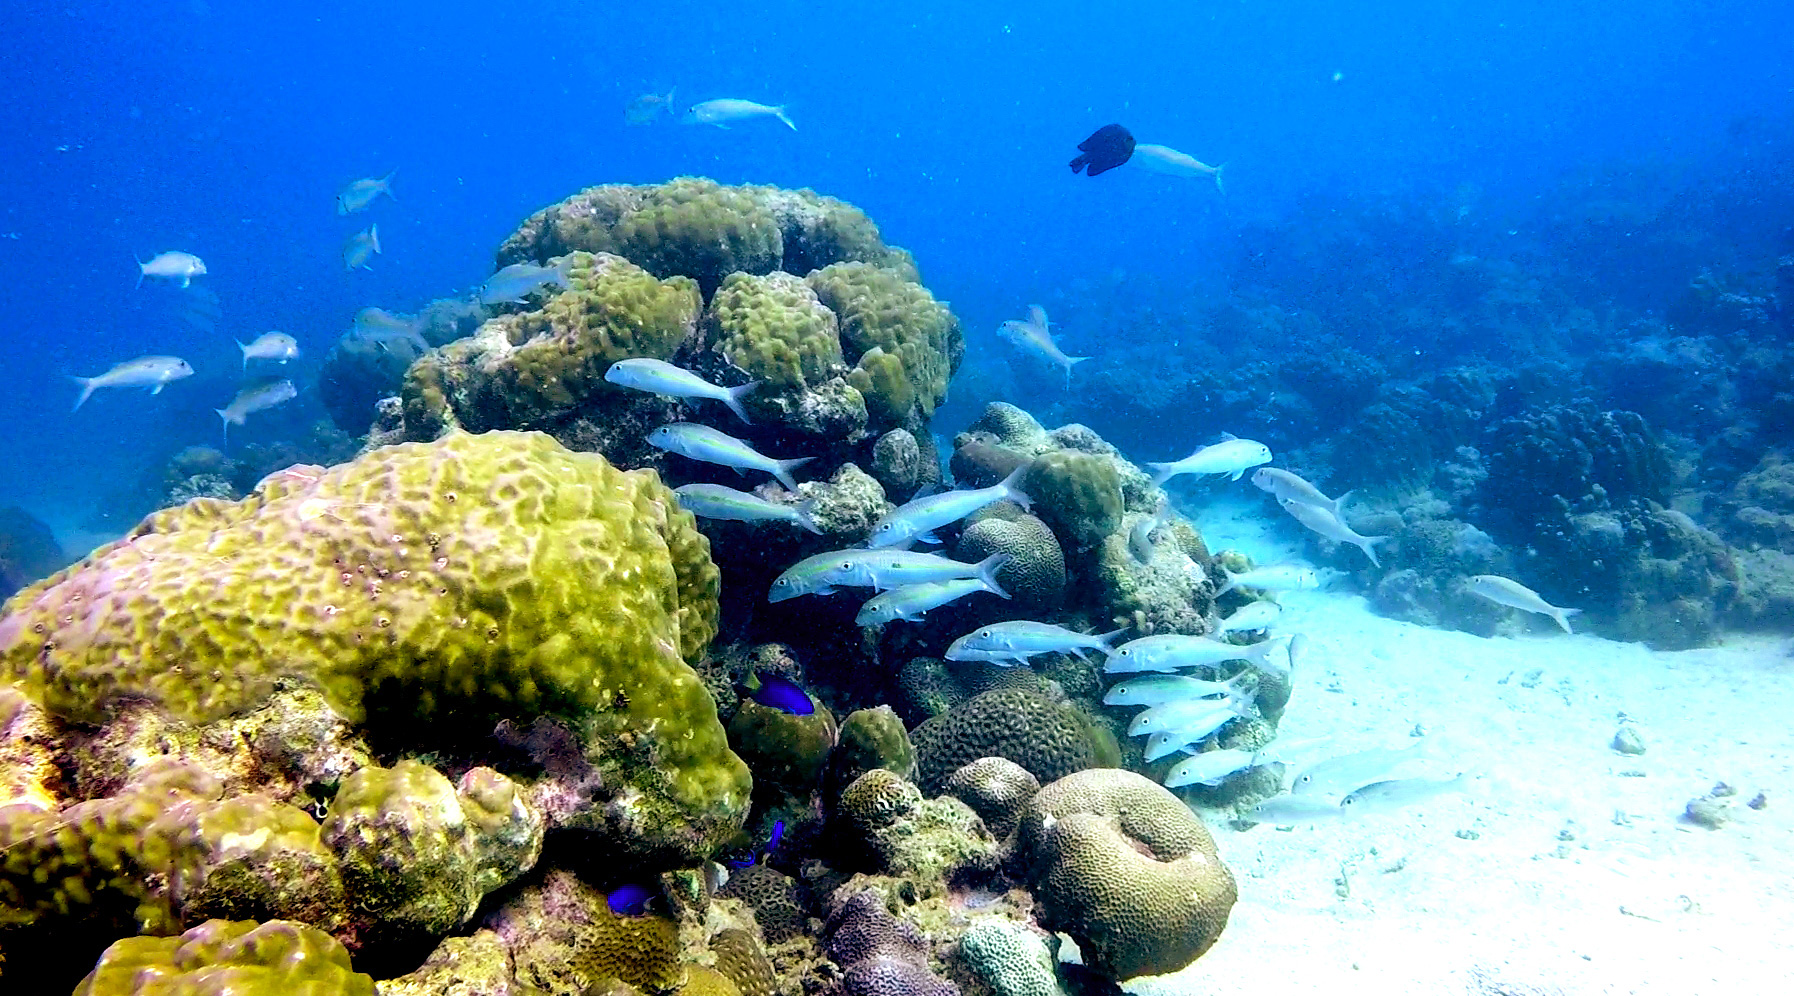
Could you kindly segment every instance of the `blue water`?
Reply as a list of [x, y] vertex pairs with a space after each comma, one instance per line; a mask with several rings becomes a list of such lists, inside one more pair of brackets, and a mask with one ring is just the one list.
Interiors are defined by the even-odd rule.
[[[1180, 321], [1252, 283], [1316, 296], [1402, 295], [1403, 261], [1439, 251], [1401, 219], [1455, 211], [1466, 246], [1516, 249], [1591, 296], [1642, 310], [1661, 308], [1700, 266], [1773, 254], [1790, 219], [1794, 7], [1783, 2], [1177, 3], [642, 4], [47, 3], [13, 0], [0, 17], [0, 239], [1, 503], [19, 503], [66, 529], [185, 444], [219, 442], [216, 415], [236, 388], [239, 340], [276, 328], [296, 335], [308, 354], [299, 383], [362, 306], [406, 310], [479, 284], [501, 239], [526, 215], [591, 183], [656, 183], [680, 174], [814, 188], [860, 205], [920, 261], [926, 282], [967, 324], [976, 379], [941, 422], [968, 415], [983, 383], [1047, 403], [1057, 383], [988, 373], [1007, 362], [990, 330], [1034, 300], [1054, 309], [1072, 354], [1188, 336]], [[1227, 169], [1228, 192], [1129, 169], [1087, 180], [1064, 166], [1081, 137], [1110, 120]], [[798, 127], [625, 127], [626, 101], [676, 86], [682, 103], [726, 95], [788, 105]], [[1607, 197], [1676, 205], [1690, 228], [1688, 258], [1628, 247], [1623, 230], [1580, 241], [1565, 215]], [[162, 394], [106, 390], [73, 415], [71, 381], [142, 353], [178, 353], [200, 371]], [[134, 260], [170, 248], [198, 253], [211, 269], [190, 294], [134, 285]], [[331, 200], [344, 182], [397, 168], [397, 200], [339, 219]], [[249, 422], [232, 445], [294, 436], [322, 412], [303, 402]], [[372, 220], [386, 249], [370, 271], [344, 272], [342, 239]]]

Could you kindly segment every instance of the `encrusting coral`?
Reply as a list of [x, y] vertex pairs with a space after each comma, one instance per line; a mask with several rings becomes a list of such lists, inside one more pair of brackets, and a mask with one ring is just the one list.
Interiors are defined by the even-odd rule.
[[111, 945], [75, 991], [74, 996], [266, 996], [376, 996], [373, 978], [352, 970], [347, 950], [331, 936], [304, 924], [279, 920], [262, 923], [214, 919], [194, 927], [179, 936], [126, 938]]

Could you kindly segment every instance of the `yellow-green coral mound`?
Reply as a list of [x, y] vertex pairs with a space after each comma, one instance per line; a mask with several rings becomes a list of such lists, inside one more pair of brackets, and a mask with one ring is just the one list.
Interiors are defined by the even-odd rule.
[[614, 392], [602, 379], [613, 362], [634, 356], [669, 360], [694, 331], [703, 305], [696, 283], [687, 277], [659, 279], [623, 257], [578, 252], [565, 262], [569, 288], [551, 296], [539, 307], [488, 321], [477, 333], [424, 356], [410, 368], [401, 389], [408, 431], [412, 438], [428, 439], [452, 424], [477, 432], [500, 428], [534, 428], [555, 421], [597, 397]]
[[93, 971], [79, 984], [73, 996], [376, 996], [372, 977], [353, 971], [346, 948], [329, 935], [303, 924], [279, 920], [265, 922], [211, 920], [175, 937], [138, 937], [121, 940], [108, 947]]
[[340, 714], [392, 734], [477, 736], [500, 718], [563, 717], [588, 745], [622, 739], [632, 752], [597, 752], [606, 781], [638, 789], [643, 818], [692, 819], [708, 841], [737, 827], [750, 785], [745, 767], [729, 750], [713, 704], [689, 666], [716, 633], [719, 578], [704, 537], [653, 472], [620, 472], [598, 455], [571, 452], [540, 434], [500, 432], [383, 448], [333, 469], [296, 467], [270, 477], [241, 503], [200, 500], [154, 514], [123, 540], [15, 596], [0, 619], [0, 673], [54, 713], [84, 721], [100, 721], [114, 699], [148, 699], [173, 716], [197, 722], [253, 707], [283, 676], [314, 682]]
[[908, 421], [914, 408], [925, 421], [946, 396], [947, 384], [963, 355], [963, 337], [956, 318], [923, 287], [897, 270], [858, 261], [830, 265], [808, 275], [807, 281], [823, 302], [839, 317], [843, 354], [856, 365], [847, 380], [865, 396], [876, 423], [886, 427]]
[[801, 279], [785, 272], [758, 277], [736, 272], [728, 277], [712, 298], [706, 324], [716, 349], [726, 360], [763, 384], [750, 402], [774, 392], [818, 386], [845, 371], [835, 315], [820, 303], [814, 291]]
[[621, 253], [661, 277], [683, 275], [695, 278], [708, 294], [716, 289], [726, 275], [738, 271], [761, 274], [780, 268], [784, 253], [783, 234], [778, 219], [750, 193], [702, 179], [680, 178], [650, 191], [639, 209], [621, 218], [613, 233]]

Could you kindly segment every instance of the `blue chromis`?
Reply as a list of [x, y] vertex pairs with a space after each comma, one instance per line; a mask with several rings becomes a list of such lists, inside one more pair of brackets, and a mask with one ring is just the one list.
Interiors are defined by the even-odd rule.
[[642, 916], [648, 914], [648, 906], [655, 896], [654, 891], [639, 883], [628, 883], [613, 890], [607, 896], [607, 903], [612, 913], [622, 916]]
[[748, 470], [760, 470], [771, 474], [789, 490], [796, 491], [798, 486], [789, 472], [815, 458], [809, 457], [780, 460], [762, 455], [746, 442], [715, 429], [693, 423], [678, 423], [657, 428], [646, 437], [650, 445], [691, 459], [729, 467], [743, 473]]
[[699, 517], [743, 522], [770, 521], [789, 522], [819, 535], [824, 532], [810, 515], [814, 501], [808, 499], [794, 506], [767, 500], [756, 495], [717, 484], [696, 483], [684, 485], [674, 490], [680, 505]]
[[741, 402], [743, 398], [759, 386], [760, 381], [753, 381], [734, 388], [720, 387], [679, 366], [652, 358], [630, 358], [613, 363], [605, 372], [605, 380], [610, 383], [637, 390], [680, 399], [702, 398], [720, 401], [745, 423], [753, 424]]
[[811, 715], [815, 712], [814, 702], [806, 692], [795, 683], [779, 675], [756, 671], [754, 675], [754, 684], [749, 687], [750, 698], [758, 704], [792, 715]]
[[954, 490], [917, 499], [903, 505], [883, 517], [873, 528], [867, 545], [875, 549], [891, 547], [908, 548], [913, 542], [940, 543], [933, 533], [934, 529], [960, 520], [976, 511], [1001, 500], [1014, 501], [1025, 509], [1030, 508], [1033, 501], [1021, 490], [1020, 481], [1031, 465], [1024, 464], [1014, 469], [1002, 482], [990, 487], [972, 490]]

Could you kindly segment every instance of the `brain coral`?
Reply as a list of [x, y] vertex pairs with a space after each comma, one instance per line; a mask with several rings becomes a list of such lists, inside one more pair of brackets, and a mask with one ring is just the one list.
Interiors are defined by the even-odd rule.
[[616, 980], [649, 992], [664, 992], [677, 988], [683, 977], [677, 924], [658, 913], [627, 917], [610, 911], [605, 893], [579, 880], [570, 870], [554, 868], [538, 883], [528, 885], [488, 918], [486, 925], [496, 932], [513, 956], [516, 981], [554, 993], [581, 993], [605, 980]]
[[696, 283], [683, 276], [660, 279], [618, 255], [581, 253], [565, 260], [569, 286], [535, 308], [501, 316], [482, 325], [477, 333], [425, 355], [409, 368], [401, 389], [408, 435], [414, 439], [430, 439], [451, 424], [477, 432], [494, 429], [542, 427], [563, 418], [597, 398], [635, 398], [603, 382], [604, 375], [614, 361], [635, 357], [669, 359], [694, 334], [703, 305]]
[[729, 276], [713, 296], [704, 324], [711, 350], [761, 384], [746, 400], [751, 411], [784, 419], [803, 404], [805, 391], [818, 388], [845, 372], [835, 314], [821, 304], [815, 293], [802, 279], [784, 272], [757, 276], [737, 272]]
[[1050, 609], [1059, 607], [1064, 600], [1067, 577], [1065, 556], [1058, 539], [1042, 520], [1014, 509], [1009, 515], [1000, 510], [983, 515], [966, 527], [955, 547], [955, 558], [968, 563], [976, 563], [993, 554], [1008, 554], [1012, 559], [997, 571], [997, 581], [1014, 597], [1017, 608]]
[[173, 937], [135, 937], [117, 941], [105, 950], [94, 970], [80, 983], [73, 996], [355, 996], [375, 996], [375, 985], [370, 976], [353, 971], [345, 947], [327, 934], [303, 924], [279, 920], [262, 923], [214, 919]]
[[1091, 766], [1096, 762], [1089, 725], [1074, 709], [1058, 704], [1038, 693], [1020, 688], [1000, 688], [974, 697], [917, 727], [911, 735], [918, 757], [918, 782], [928, 793], [938, 792], [944, 779], [962, 766], [983, 757], [1006, 757], [1045, 783]]
[[1213, 841], [1200, 819], [1165, 788], [1134, 772], [1112, 769], [1082, 771], [1045, 786], [1032, 799], [1019, 829], [1016, 852], [1028, 866], [1042, 926], [1072, 935], [1090, 968], [1117, 980], [1180, 970], [1208, 950], [1220, 936], [1237, 895], [1232, 875], [1218, 859]]
[[713, 703], [690, 667], [715, 633], [719, 579], [703, 535], [651, 471], [620, 472], [598, 455], [571, 452], [540, 434], [499, 432], [387, 447], [331, 469], [297, 467], [271, 476], [242, 503], [198, 500], [151, 516], [126, 537], [14, 597], [0, 621], [0, 673], [53, 712], [80, 721], [101, 721], [115, 698], [148, 699], [173, 716], [197, 722], [252, 708], [281, 677], [314, 682], [339, 714], [397, 736], [555, 714], [578, 728], [607, 784], [633, 789], [627, 819], [632, 846], [651, 838], [697, 857], [738, 830], [750, 787], [746, 767], [729, 751]]
[[1036, 509], [1064, 544], [1082, 549], [1097, 544], [1120, 529], [1124, 509], [1120, 474], [1112, 457], [1070, 450], [1057, 450], [1037, 457], [1024, 478], [1023, 490], [1034, 499]]

